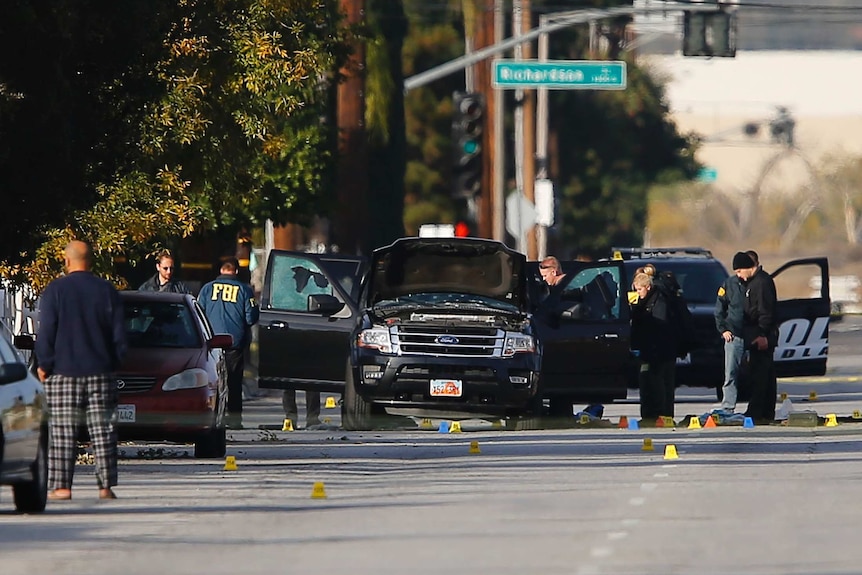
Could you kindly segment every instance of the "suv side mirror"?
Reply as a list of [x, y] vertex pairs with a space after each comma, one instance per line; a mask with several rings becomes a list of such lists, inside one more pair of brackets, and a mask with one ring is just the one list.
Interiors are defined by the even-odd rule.
[[334, 296], [327, 294], [316, 294], [308, 296], [308, 312], [318, 312], [325, 316], [330, 316], [338, 312], [344, 307], [344, 303], [340, 301]]
[[563, 310], [560, 316], [562, 319], [569, 320], [582, 320], [590, 317], [590, 307], [583, 303], [576, 303], [575, 305]]

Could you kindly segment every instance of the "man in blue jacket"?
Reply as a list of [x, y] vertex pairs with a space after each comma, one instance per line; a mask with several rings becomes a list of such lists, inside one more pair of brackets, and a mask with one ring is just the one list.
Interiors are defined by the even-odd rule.
[[116, 499], [112, 487], [117, 484], [117, 438], [114, 417], [118, 401], [118, 390], [114, 374], [126, 352], [123, 305], [114, 286], [91, 272], [93, 254], [90, 246], [82, 241], [72, 241], [65, 247], [65, 263], [66, 275], [51, 282], [39, 298], [39, 327], [35, 348], [39, 379], [44, 382], [51, 415], [49, 453], [49, 500], [67, 500], [73, 498], [71, 490], [77, 452], [78, 425], [86, 420], [93, 446], [100, 499]]
[[238, 279], [239, 264], [236, 257], [227, 257], [222, 259], [220, 274], [216, 279], [204, 285], [198, 295], [198, 301], [210, 322], [214, 332], [230, 334], [233, 338], [233, 346], [225, 351], [225, 359], [228, 376], [228, 426], [232, 428], [241, 428], [242, 400], [242, 385], [245, 360], [245, 352], [251, 340], [251, 327], [259, 320], [259, 308], [255, 300], [252, 288]]

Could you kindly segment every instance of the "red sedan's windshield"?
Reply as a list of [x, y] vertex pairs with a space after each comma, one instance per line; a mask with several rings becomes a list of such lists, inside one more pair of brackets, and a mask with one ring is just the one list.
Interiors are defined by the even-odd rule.
[[125, 301], [125, 321], [127, 338], [130, 347], [138, 347], [199, 348], [201, 344], [201, 339], [191, 311], [185, 304], [174, 302], [143, 302]]

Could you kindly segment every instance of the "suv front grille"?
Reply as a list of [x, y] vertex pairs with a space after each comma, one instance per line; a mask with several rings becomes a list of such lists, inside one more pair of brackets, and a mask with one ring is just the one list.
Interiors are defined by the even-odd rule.
[[393, 342], [400, 354], [460, 357], [501, 357], [505, 337], [505, 331], [490, 327], [418, 325], [401, 325], [393, 327], [391, 334]]
[[466, 380], [483, 381], [492, 382], [496, 381], [496, 375], [494, 370], [489, 368], [480, 368], [464, 366], [426, 365], [405, 365], [400, 368], [397, 375], [398, 381], [413, 380], [424, 383], [433, 378], [448, 378]]

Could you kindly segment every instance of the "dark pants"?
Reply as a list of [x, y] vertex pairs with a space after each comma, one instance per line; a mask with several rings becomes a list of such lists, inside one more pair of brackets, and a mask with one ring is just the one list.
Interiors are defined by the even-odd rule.
[[661, 416], [673, 417], [674, 413], [675, 393], [675, 378], [676, 360], [667, 360], [666, 361], [644, 362], [641, 366], [639, 377], [640, 399], [640, 409], [641, 419], [648, 420], [654, 420]]
[[763, 350], [751, 350], [749, 354], [749, 374], [751, 386], [751, 394], [746, 415], [756, 421], [773, 421], [775, 417], [775, 409], [777, 389], [777, 383], [773, 358], [774, 349]]
[[[320, 405], [321, 397], [320, 392], [312, 391], [305, 391], [306, 409], [306, 426], [317, 425], [321, 423], [320, 418]], [[282, 400], [285, 418], [290, 419], [294, 424], [298, 424], [298, 410], [296, 400], [296, 390], [284, 390]]]
[[245, 364], [244, 357], [244, 349], [241, 348], [237, 349], [229, 349], [225, 350], [224, 355], [227, 373], [228, 398], [227, 409], [228, 413], [232, 415], [240, 415], [242, 412], [242, 387], [244, 368]]

